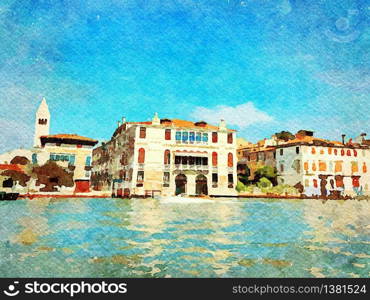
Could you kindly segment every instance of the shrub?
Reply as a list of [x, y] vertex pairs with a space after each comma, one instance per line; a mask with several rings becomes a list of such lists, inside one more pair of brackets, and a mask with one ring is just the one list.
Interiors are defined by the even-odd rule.
[[240, 181], [238, 181], [236, 186], [236, 190], [239, 192], [245, 191], [245, 185]]
[[262, 177], [257, 184], [258, 187], [261, 188], [267, 188], [272, 186], [272, 185], [271, 181], [267, 178], [266, 177]]

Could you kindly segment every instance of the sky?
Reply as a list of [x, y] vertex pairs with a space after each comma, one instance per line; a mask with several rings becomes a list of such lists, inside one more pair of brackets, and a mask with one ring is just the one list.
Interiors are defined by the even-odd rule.
[[300, 129], [313, 130], [318, 137], [340, 140], [342, 132], [353, 138], [363, 132], [370, 132], [370, 0], [244, 0], [103, 0], [1, 0], [0, 8], [0, 152], [21, 147], [26, 148], [33, 145], [34, 116], [42, 97], [46, 97], [51, 114], [51, 133], [73, 133], [108, 141], [123, 115], [129, 121], [145, 121], [151, 119], [156, 111], [161, 118], [177, 118], [197, 121], [202, 120], [217, 124], [221, 118], [225, 119], [229, 127], [238, 130], [238, 136], [254, 142], [282, 130], [296, 131]]

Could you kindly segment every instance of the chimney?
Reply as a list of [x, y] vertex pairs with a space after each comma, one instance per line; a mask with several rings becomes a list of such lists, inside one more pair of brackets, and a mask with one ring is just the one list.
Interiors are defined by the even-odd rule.
[[227, 129], [226, 125], [226, 121], [223, 119], [221, 119], [219, 125], [219, 129], [222, 130], [226, 130]]
[[152, 120], [152, 124], [155, 125], [160, 125], [160, 120], [158, 116], [158, 115], [157, 111], [154, 115], [153, 119]]
[[342, 144], [345, 145], [345, 136], [347, 135], [343, 134], [341, 135], [342, 137]]

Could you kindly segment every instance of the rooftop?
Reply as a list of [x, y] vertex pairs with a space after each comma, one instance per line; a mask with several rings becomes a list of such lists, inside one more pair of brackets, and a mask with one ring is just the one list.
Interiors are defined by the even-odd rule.
[[41, 136], [40, 138], [43, 145], [48, 142], [62, 142], [68, 144], [74, 144], [78, 143], [79, 144], [83, 144], [94, 145], [98, 143], [98, 141], [97, 140], [75, 134], [54, 134], [56, 135], [51, 135]]

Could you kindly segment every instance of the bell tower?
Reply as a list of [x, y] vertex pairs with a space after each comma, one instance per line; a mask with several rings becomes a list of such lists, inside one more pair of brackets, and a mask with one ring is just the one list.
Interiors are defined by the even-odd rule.
[[49, 135], [50, 123], [50, 114], [47, 103], [45, 98], [43, 98], [39, 107], [36, 113], [35, 124], [34, 145], [34, 147], [41, 147], [41, 144], [40, 137], [45, 135]]

